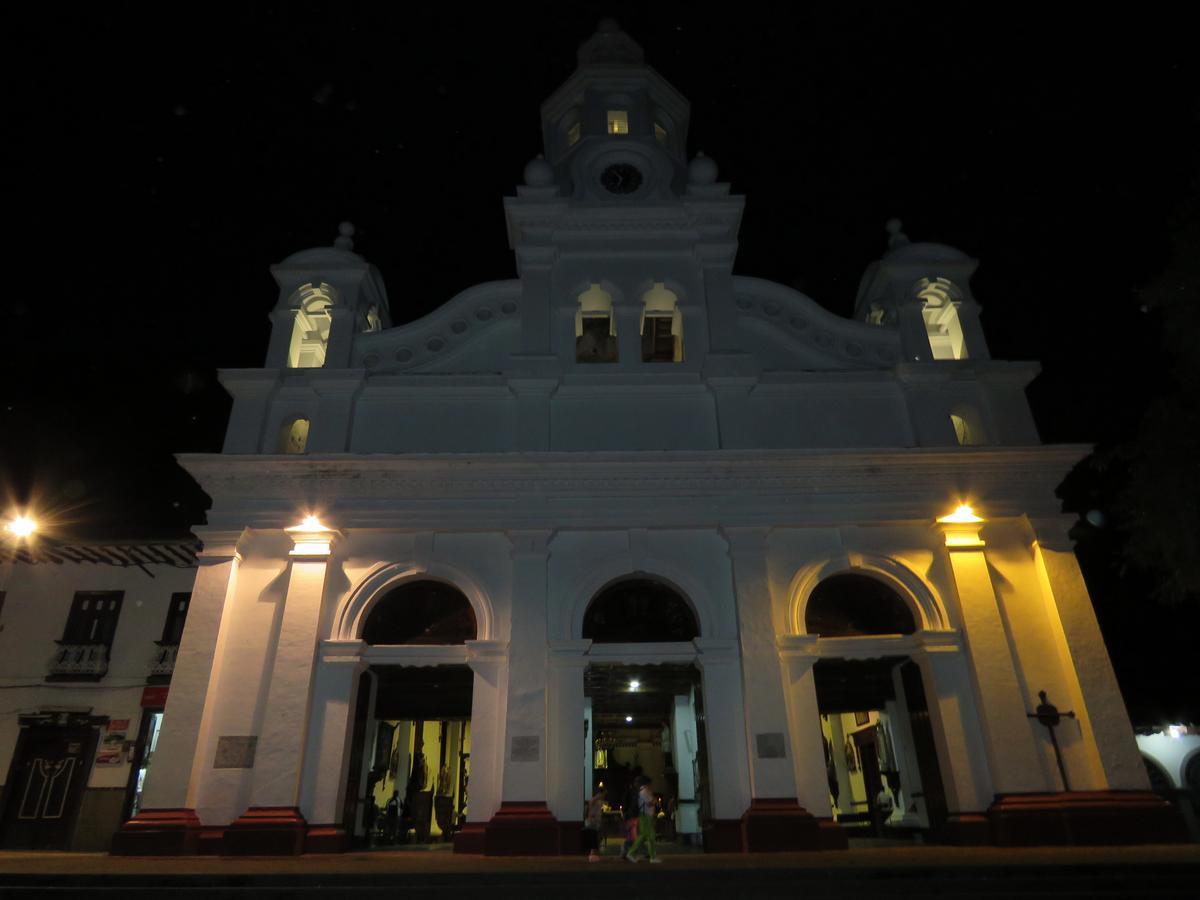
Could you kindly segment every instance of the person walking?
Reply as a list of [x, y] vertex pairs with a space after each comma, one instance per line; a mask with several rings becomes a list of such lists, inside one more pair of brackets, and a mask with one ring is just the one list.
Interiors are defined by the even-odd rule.
[[628, 859], [629, 852], [638, 836], [639, 798], [640, 775], [627, 786], [621, 805], [623, 822], [625, 829], [625, 837], [620, 855], [621, 859]]
[[596, 787], [592, 796], [586, 803], [583, 837], [584, 849], [588, 851], [588, 862], [600, 862], [600, 845], [603, 822], [603, 809], [606, 797], [605, 787], [601, 784]]
[[637, 837], [625, 857], [630, 863], [637, 863], [635, 853], [644, 843], [647, 849], [647, 855], [650, 863], [657, 863], [661, 862], [656, 853], [655, 832], [655, 823], [654, 818], [657, 805], [657, 801], [650, 787], [650, 780], [643, 777], [640, 781], [638, 796], [638, 806], [639, 814], [637, 826]]

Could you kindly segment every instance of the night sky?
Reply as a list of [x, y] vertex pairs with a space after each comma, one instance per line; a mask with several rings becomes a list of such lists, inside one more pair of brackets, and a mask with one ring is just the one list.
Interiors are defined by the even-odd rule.
[[[896, 4], [805, 9], [738, 4], [706, 18], [695, 4], [572, 4], [468, 14], [466, 4], [346, 9], [344, 4], [247, 3], [168, 12], [154, 6], [10, 12], [6, 194], [16, 238], [6, 269], [0, 423], [3, 485], [17, 504], [33, 500], [56, 519], [60, 538], [179, 535], [201, 520], [208, 500], [172, 460], [173, 452], [218, 452], [230, 403], [215, 381], [216, 368], [262, 365], [276, 289], [267, 267], [298, 249], [331, 243], [342, 219], [357, 225], [356, 249], [383, 271], [396, 324], [422, 316], [473, 283], [516, 275], [500, 205], [540, 146], [539, 104], [574, 70], [576, 47], [610, 14], [645, 48], [648, 62], [692, 101], [688, 152], [705, 151], [747, 202], [736, 271], [793, 285], [836, 314], [849, 315], [862, 269], [885, 250], [884, 221], [900, 216], [911, 239], [947, 242], [982, 260], [974, 285], [993, 357], [1042, 360], [1044, 371], [1029, 392], [1043, 441], [1114, 445], [1131, 437], [1164, 374], [1160, 320], [1138, 294], [1170, 265], [1171, 236], [1199, 174], [1195, 31], [1163, 12], [1100, 19], [1097, 7], [1051, 12], [1006, 4], [913, 12]], [[1080, 552], [1127, 698], [1141, 720], [1200, 716], [1191, 643], [1200, 629], [1197, 613], [1153, 606], [1142, 581], [1116, 567], [1120, 536], [1082, 531]], [[1061, 491], [1069, 511], [1103, 510], [1111, 485], [1083, 470]]]

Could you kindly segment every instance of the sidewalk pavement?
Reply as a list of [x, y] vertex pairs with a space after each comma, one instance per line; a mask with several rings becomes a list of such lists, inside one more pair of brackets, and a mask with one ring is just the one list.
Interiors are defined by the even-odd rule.
[[[565, 873], [583, 870], [593, 876], [613, 869], [634, 870], [611, 851], [597, 864], [587, 864], [585, 857], [489, 857], [451, 853], [447, 851], [377, 851], [291, 857], [115, 857], [100, 853], [0, 851], [0, 875], [187, 876], [222, 875], [260, 876], [429, 874], [436, 875], [503, 873]], [[845, 851], [766, 854], [722, 854], [676, 853], [664, 856], [664, 864], [655, 871], [714, 871], [821, 870], [988, 869], [1089, 868], [1111, 866], [1193, 868], [1200, 879], [1200, 844], [1121, 847], [1022, 848], [919, 846], [850, 849]]]

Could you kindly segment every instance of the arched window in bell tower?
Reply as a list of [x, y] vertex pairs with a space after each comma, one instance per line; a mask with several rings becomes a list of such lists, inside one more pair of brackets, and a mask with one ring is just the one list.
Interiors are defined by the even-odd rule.
[[598, 284], [592, 283], [589, 288], [578, 296], [578, 306], [575, 312], [576, 363], [601, 363], [618, 361], [618, 349], [616, 335], [616, 327], [612, 296]]
[[285, 422], [280, 432], [279, 452], [286, 454], [304, 454], [307, 450], [307, 443], [310, 427], [310, 419], [303, 417], [295, 417]]
[[318, 285], [306, 284], [297, 291], [298, 301], [288, 357], [288, 367], [293, 368], [315, 368], [324, 366], [331, 321], [329, 310], [336, 300], [336, 290], [329, 284], [322, 282]]
[[625, 135], [629, 134], [629, 120], [628, 111], [623, 109], [609, 109], [607, 112], [607, 133], [610, 135]]
[[954, 284], [945, 278], [938, 277], [933, 279], [922, 278], [915, 287], [915, 293], [923, 303], [922, 311], [928, 335], [933, 360], [954, 360], [968, 358], [963, 333], [957, 309], [961, 296]]
[[642, 345], [642, 358], [644, 362], [679, 362], [683, 361], [682, 315], [678, 305], [678, 296], [661, 282], [657, 282], [642, 296], [643, 306], [641, 329]]

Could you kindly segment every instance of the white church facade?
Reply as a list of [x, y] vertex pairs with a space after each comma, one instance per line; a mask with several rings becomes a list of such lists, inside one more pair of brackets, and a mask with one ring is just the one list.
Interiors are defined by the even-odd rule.
[[[544, 150], [504, 208], [519, 277], [468, 288], [422, 319], [394, 327], [380, 271], [354, 252], [348, 226], [334, 247], [300, 251], [271, 269], [280, 289], [265, 366], [220, 373], [234, 403], [223, 452], [179, 457], [213, 500], [157, 747], [139, 812], [114, 838], [115, 853], [289, 853], [334, 851], [370, 841], [394, 791], [415, 840], [453, 840], [456, 851], [511, 855], [574, 851], [586, 796], [603, 780], [611, 797], [637, 773], [651, 778], [668, 838], [722, 852], [846, 847], [847, 834], [910, 833], [955, 843], [1086, 843], [1168, 839], [1175, 826], [1167, 805], [1152, 793], [1053, 490], [1087, 447], [1040, 445], [1024, 393], [1037, 365], [990, 359], [970, 283], [976, 261], [947, 246], [910, 242], [895, 222], [888, 249], [863, 277], [854, 320], [839, 318], [789, 287], [732, 273], [743, 204], [708, 158], [685, 156], [689, 103], [654, 71], [631, 39], [608, 23], [581, 47], [577, 72], [542, 105]], [[1052, 728], [1035, 716], [1050, 703], [1064, 711]]]

